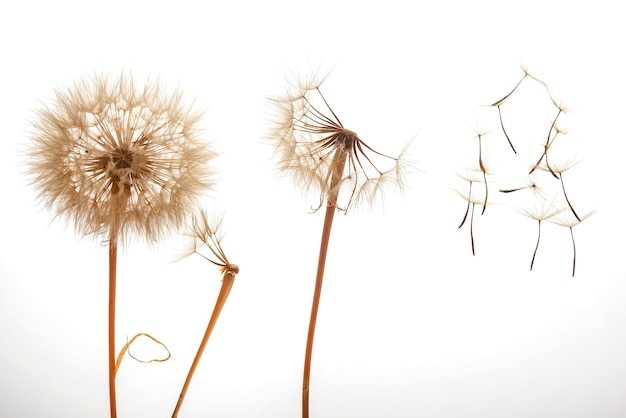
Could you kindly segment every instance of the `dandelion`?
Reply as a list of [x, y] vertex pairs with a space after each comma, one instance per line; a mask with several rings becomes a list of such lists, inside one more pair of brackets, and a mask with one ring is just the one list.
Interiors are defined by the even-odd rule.
[[[211, 263], [219, 267], [222, 273], [222, 285], [206, 330], [195, 357], [193, 361], [185, 381], [171, 418], [176, 418], [179, 412], [196, 369], [213, 330], [233, 286], [235, 277], [239, 272], [239, 267], [229, 262], [221, 245], [221, 238], [218, 231], [222, 221], [214, 222], [215, 227], [212, 227], [204, 211], [200, 211], [200, 214], [193, 217], [192, 226], [192, 233], [193, 243], [191, 253], [197, 253]], [[212, 254], [214, 258], [206, 256], [199, 252], [196, 244], [200, 243], [208, 249]]]
[[532, 271], [534, 263], [539, 246], [541, 235], [541, 222], [548, 220], [564, 210], [563, 208], [554, 208], [554, 198], [551, 204], [547, 205], [545, 203], [540, 207], [535, 206], [534, 209], [530, 210], [522, 209], [521, 212], [526, 216], [538, 222], [538, 233], [536, 245], [533, 254], [530, 266], [530, 270]]
[[109, 247], [109, 384], [111, 417], [116, 417], [115, 381], [115, 300], [117, 251], [118, 243], [134, 233], [142, 234], [147, 242], [154, 242], [162, 235], [182, 225], [188, 209], [204, 189], [212, 185], [206, 165], [216, 154], [199, 140], [199, 122], [201, 114], [184, 105], [179, 90], [167, 95], [158, 82], [147, 83], [142, 87], [137, 86], [131, 76], [124, 73], [113, 79], [98, 75], [83, 78], [68, 89], [56, 91], [56, 102], [39, 110], [33, 125], [32, 143], [27, 155], [29, 166], [28, 173], [43, 202], [59, 216], [73, 223], [77, 232], [85, 236], [104, 236]]
[[392, 184], [402, 188], [404, 184], [404, 174], [407, 167], [404, 157], [407, 147], [396, 158], [377, 151], [365, 142], [353, 131], [345, 128], [322, 94], [320, 87], [324, 80], [313, 77], [291, 85], [284, 97], [271, 99], [279, 114], [268, 137], [276, 144], [280, 171], [291, 176], [293, 181], [307, 192], [314, 191], [319, 192], [319, 205], [313, 210], [318, 210], [326, 201], [326, 210], [319, 255], [315, 287], [308, 333], [303, 378], [303, 391], [302, 414], [304, 418], [308, 417], [310, 371], [314, 334], [332, 222], [336, 210], [348, 211], [354, 204], [366, 200], [371, 204], [387, 185]]
[[[588, 213], [581, 217], [579, 217], [572, 212], [562, 212], [552, 219], [548, 220], [551, 222], [569, 229], [572, 241], [573, 251], [572, 276], [573, 278], [575, 274], [576, 262], [576, 247], [574, 237], [573, 228], [578, 225], [594, 213], [595, 213], [595, 210]], [[570, 214], [574, 214], [575, 216], [573, 219]]]

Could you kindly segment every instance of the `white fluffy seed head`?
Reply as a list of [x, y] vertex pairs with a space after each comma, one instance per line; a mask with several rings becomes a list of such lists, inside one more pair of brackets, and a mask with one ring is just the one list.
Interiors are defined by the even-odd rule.
[[194, 209], [200, 193], [212, 186], [211, 169], [207, 164], [216, 156], [210, 145], [200, 140], [200, 113], [183, 104], [181, 93], [177, 91], [166, 93], [158, 82], [148, 82], [143, 86], [138, 86], [130, 75], [123, 73], [115, 78], [98, 75], [83, 78], [67, 89], [57, 91], [55, 101], [37, 112], [37, 117], [32, 123], [31, 143], [27, 154], [28, 174], [42, 201], [58, 215], [75, 224], [76, 231], [83, 235], [106, 235], [110, 240], [124, 239], [132, 232], [142, 234], [148, 242], [154, 242], [163, 234], [182, 225], [189, 211]]

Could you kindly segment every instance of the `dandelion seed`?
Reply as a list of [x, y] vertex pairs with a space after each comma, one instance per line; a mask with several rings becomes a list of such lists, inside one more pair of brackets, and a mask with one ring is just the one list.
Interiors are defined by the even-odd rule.
[[489, 172], [484, 162], [482, 147], [482, 137], [487, 133], [475, 131], [479, 146], [478, 153], [478, 157], [479, 167], [481, 172], [483, 176], [483, 180], [485, 187], [485, 194], [483, 208], [481, 214], [482, 216], [485, 212], [488, 201], [488, 191], [489, 193], [488, 185], [487, 176]]
[[483, 179], [476, 176], [476, 170], [467, 170], [467, 173], [464, 175], [456, 174], [463, 180], [468, 182], [468, 189], [467, 196], [457, 192], [464, 200], [467, 200], [467, 206], [462, 220], [458, 228], [459, 229], [464, 225], [467, 219], [470, 210], [471, 202], [473, 195], [473, 184], [479, 182]]
[[[561, 133], [567, 133], [564, 130], [559, 128], [557, 124], [557, 120], [562, 113], [567, 113], [568, 109], [561, 104], [557, 104], [554, 98], [550, 97], [553, 103], [558, 109], [557, 113], [551, 124], [544, 146], [544, 150], [542, 154], [539, 158], [537, 162], [531, 169], [528, 174], [531, 174], [537, 169], [545, 157], [546, 166], [551, 174], [557, 179], [559, 178], [558, 176], [551, 167], [548, 160], [548, 152], [553, 143], [557, 136]], [[552, 132], [555, 132], [553, 137]]]
[[586, 214], [580, 218], [572, 212], [571, 213], [575, 215], [575, 219], [571, 217], [569, 212], [562, 212], [554, 218], [548, 221], [569, 229], [572, 241], [573, 251], [572, 276], [573, 278], [575, 274], [576, 262], [576, 248], [573, 231], [573, 228], [578, 225], [584, 220], [590, 216], [595, 213], [595, 210]]
[[387, 185], [393, 184], [402, 189], [404, 185], [404, 175], [408, 166], [405, 157], [408, 144], [396, 158], [376, 150], [362, 140], [354, 131], [346, 129], [323, 95], [320, 88], [324, 78], [314, 77], [292, 84], [284, 96], [272, 99], [278, 114], [269, 136], [276, 144], [276, 151], [279, 157], [278, 167], [306, 192], [315, 191], [319, 193], [319, 203], [314, 210], [319, 210], [326, 202], [326, 210], [320, 248], [314, 293], [306, 345], [303, 378], [302, 417], [309, 418], [309, 387], [313, 340], [332, 222], [336, 210], [348, 211], [352, 205], [367, 200], [370, 205]]
[[[206, 330], [185, 381], [171, 418], [176, 418], [179, 412], [196, 369], [222, 310], [233, 286], [235, 277], [239, 272], [239, 267], [229, 262], [221, 245], [221, 238], [219, 235], [219, 229], [221, 225], [221, 220], [212, 223], [208, 221], [205, 211], [200, 210], [198, 215], [193, 217], [192, 226], [192, 235], [193, 241], [191, 253], [197, 253], [211, 263], [219, 267], [222, 273], [222, 285]], [[200, 243], [209, 250], [212, 255], [207, 257], [198, 251], [197, 243]]]
[[472, 196], [471, 193], [467, 196], [457, 191], [457, 194], [462, 198], [468, 202], [467, 210], [463, 221], [459, 228], [464, 224], [468, 214], [467, 212], [471, 213], [470, 214], [470, 237], [471, 243], [472, 255], [475, 256], [475, 251], [474, 228], [474, 213], [476, 205], [486, 205], [484, 199], [479, 199]]
[[562, 164], [555, 164], [553, 163], [551, 167], [541, 165], [537, 167], [541, 170], [546, 171], [557, 174], [560, 182], [564, 197], [572, 213], [580, 223], [582, 219], [579, 217], [570, 201], [565, 188], [563, 176], [563, 173], [579, 163], [575, 161], [570, 160]]
[[505, 136], [510, 146], [515, 154], [518, 154], [506, 130], [504, 125], [502, 116], [501, 107], [510, 97], [514, 93], [524, 80], [528, 77], [536, 81], [542, 85], [547, 88], [547, 84], [536, 77], [532, 75], [524, 65], [520, 64], [520, 68], [523, 70], [524, 74], [522, 77], [511, 91], [503, 97], [490, 105], [490, 107], [497, 107], [498, 111], [500, 125]]
[[154, 242], [163, 234], [182, 225], [188, 209], [202, 191], [211, 186], [210, 173], [206, 165], [216, 154], [200, 141], [198, 124], [201, 114], [183, 105], [180, 91], [166, 94], [156, 81], [139, 88], [129, 74], [121, 74], [116, 80], [97, 75], [84, 78], [68, 89], [56, 91], [56, 102], [40, 110], [33, 124], [32, 142], [27, 157], [29, 165], [28, 174], [42, 201], [58, 215], [73, 223], [77, 233], [88, 236], [105, 236], [109, 249], [109, 382], [111, 417], [116, 416], [114, 372], [115, 366], [115, 350], [114, 333], [117, 245], [132, 233], [139, 233], [149, 242]]
[[534, 263], [539, 246], [541, 235], [541, 222], [548, 220], [564, 210], [564, 208], [554, 208], [554, 200], [547, 206], [544, 201], [541, 207], [538, 208], [537, 206], [532, 210], [521, 209], [521, 213], [528, 217], [537, 221], [538, 223], [538, 233], [536, 245], [533, 254], [531, 261], [530, 268], [531, 272], [532, 271]]
[[537, 181], [533, 178], [529, 176], [528, 183], [527, 181], [526, 185], [514, 188], [504, 189], [499, 189], [499, 192], [504, 193], [511, 193], [516, 192], [522, 190], [531, 190], [536, 197], [543, 198], [543, 191], [539, 186]]

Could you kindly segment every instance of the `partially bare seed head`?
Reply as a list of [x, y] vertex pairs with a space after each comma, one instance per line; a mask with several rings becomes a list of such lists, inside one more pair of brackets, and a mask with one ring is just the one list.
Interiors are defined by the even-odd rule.
[[309, 77], [290, 84], [284, 95], [271, 99], [277, 114], [269, 134], [269, 139], [275, 144], [279, 170], [291, 176], [292, 180], [306, 192], [313, 191], [319, 193], [320, 198], [318, 208], [322, 206], [325, 200], [328, 204], [347, 211], [354, 204], [366, 199], [371, 204], [376, 196], [388, 185], [404, 186], [404, 171], [407, 166], [405, 159], [406, 147], [397, 158], [379, 152], [369, 146], [353, 131], [345, 128], [322, 94], [320, 87], [324, 78]]

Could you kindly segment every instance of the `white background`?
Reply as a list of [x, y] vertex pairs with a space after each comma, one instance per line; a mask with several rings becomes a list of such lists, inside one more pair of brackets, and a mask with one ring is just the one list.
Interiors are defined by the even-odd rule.
[[[572, 3], [563, 1], [497, 2], [419, 2], [266, 1], [262, 2], [120, 1], [21, 1], [0, 5], [0, 118], [3, 139], [0, 260], [0, 417], [108, 417], [107, 354], [107, 249], [96, 239], [82, 239], [39, 204], [24, 175], [24, 157], [35, 110], [84, 73], [131, 71], [139, 77], [158, 76], [171, 88], [179, 87], [205, 112], [206, 137], [219, 152], [217, 188], [206, 195], [206, 205], [225, 215], [223, 245], [230, 260], [242, 268], [188, 392], [180, 417], [296, 417], [300, 415], [301, 372], [323, 213], [308, 213], [317, 196], [305, 196], [277, 173], [266, 136], [272, 111], [266, 98], [281, 92], [290, 74], [333, 69], [322, 90], [345, 126], [381, 152], [396, 153], [414, 136], [411, 154], [420, 173], [411, 173], [405, 194], [390, 189], [383, 201], [335, 217], [315, 343], [311, 385], [312, 417], [626, 417], [626, 268], [624, 264], [624, 100], [623, 15], [617, 2]], [[197, 255], [175, 262], [182, 240], [175, 236], [151, 248], [138, 239], [123, 249], [118, 266], [117, 347], [137, 332], [148, 332], [168, 345], [173, 357], [166, 363], [145, 365], [126, 357], [117, 377], [119, 417], [170, 417], [221, 285], [218, 270]], [[521, 79], [520, 61], [551, 86], [553, 94], [572, 111], [560, 120], [570, 133], [560, 139], [564, 153], [582, 161], [565, 175], [569, 196], [579, 212], [598, 211], [574, 229], [578, 252], [576, 277], [571, 277], [571, 244], [568, 229], [545, 223], [533, 273], [528, 270], [536, 238], [536, 222], [519, 214], [496, 188], [516, 186], [527, 179], [511, 169], [537, 159], [554, 110], [543, 90], [527, 79], [512, 104], [501, 107], [513, 140], [526, 154], [514, 158], [500, 131], [495, 108], [479, 107], [501, 98]], [[492, 204], [475, 222], [477, 256], [471, 257], [468, 225], [457, 231], [466, 204], [453, 190], [465, 187], [455, 176], [477, 157], [474, 129], [489, 131], [484, 144], [493, 169]], [[162, 354], [150, 344], [138, 342], [132, 353], [143, 358]]]

